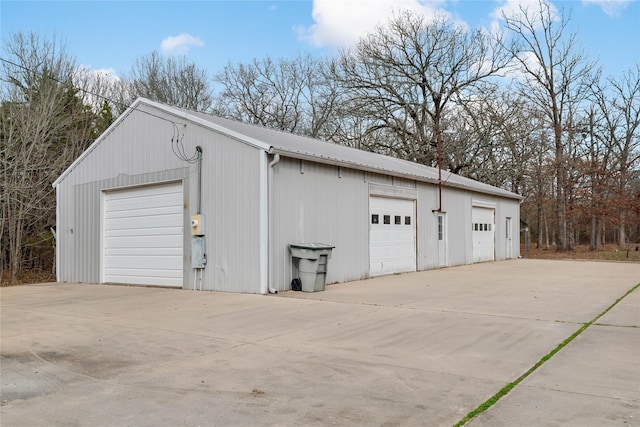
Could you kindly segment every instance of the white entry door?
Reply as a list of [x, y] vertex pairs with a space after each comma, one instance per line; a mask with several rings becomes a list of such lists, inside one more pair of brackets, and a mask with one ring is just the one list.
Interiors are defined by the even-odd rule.
[[370, 230], [370, 276], [375, 276], [403, 272], [416, 271], [416, 238], [415, 215], [415, 204], [413, 200], [396, 199], [380, 197], [370, 197], [370, 216], [369, 220]]
[[473, 262], [493, 261], [495, 259], [494, 234], [494, 214], [495, 210], [491, 208], [473, 207], [472, 214], [472, 228], [473, 250]]
[[182, 182], [104, 192], [103, 256], [103, 282], [183, 287], [183, 223], [184, 215]]
[[438, 263], [439, 267], [443, 267], [447, 266], [447, 238], [446, 221], [446, 217], [444, 213], [437, 213], [437, 231], [438, 253]]
[[505, 251], [505, 258], [509, 259], [513, 258], [513, 252], [512, 229], [512, 218], [507, 217], [505, 223], [505, 231], [506, 239], [505, 246], [506, 244]]

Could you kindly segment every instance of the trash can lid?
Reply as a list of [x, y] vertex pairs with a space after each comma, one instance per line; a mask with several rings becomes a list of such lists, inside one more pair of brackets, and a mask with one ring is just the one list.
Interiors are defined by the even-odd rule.
[[292, 248], [305, 249], [317, 250], [328, 249], [332, 249], [336, 247], [334, 246], [321, 243], [291, 243], [289, 246]]

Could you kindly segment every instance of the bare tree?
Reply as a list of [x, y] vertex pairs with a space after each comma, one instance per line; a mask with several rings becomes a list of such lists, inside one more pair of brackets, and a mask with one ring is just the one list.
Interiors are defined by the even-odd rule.
[[149, 99], [170, 105], [197, 111], [209, 112], [213, 104], [213, 92], [210, 79], [207, 71], [198, 67], [193, 63], [188, 62], [186, 57], [163, 57], [159, 52], [155, 51], [137, 59], [131, 69], [130, 76], [124, 79], [125, 85], [125, 92], [123, 96], [123, 103], [128, 106], [136, 97], [145, 97]]
[[551, 4], [546, 0], [539, 0], [534, 7], [521, 6], [518, 12], [508, 16], [503, 16], [506, 28], [512, 32], [518, 42], [510, 48], [524, 75], [521, 88], [528, 99], [544, 111], [553, 130], [555, 151], [556, 207], [556, 217], [558, 229], [557, 251], [564, 251], [571, 248], [567, 247], [566, 205], [566, 181], [565, 134], [570, 106], [581, 102], [586, 94], [587, 81], [591, 76], [591, 71], [595, 68], [593, 63], [588, 61], [584, 53], [577, 43], [575, 34], [566, 34], [569, 17], [557, 16]]
[[33, 33], [26, 35], [19, 33], [6, 42], [7, 57], [2, 60], [2, 102], [0, 110], [0, 182], [2, 239], [8, 243], [1, 246], [7, 250], [2, 257], [8, 259], [13, 281], [17, 281], [23, 264], [27, 238], [38, 240], [46, 226], [55, 224], [55, 200], [51, 184], [68, 165], [78, 156], [91, 140], [93, 124], [93, 116], [89, 108], [82, 104], [71, 82], [75, 66], [73, 58], [68, 55], [63, 44], [43, 39]]
[[445, 155], [449, 170], [461, 173], [477, 180], [510, 190], [516, 193], [525, 195], [530, 189], [531, 183], [527, 181], [531, 174], [530, 163], [536, 152], [544, 149], [540, 144], [539, 134], [542, 129], [540, 114], [522, 97], [506, 88], [494, 90], [489, 90], [468, 101], [457, 103], [458, 111], [448, 123], [449, 127], [455, 130], [452, 137], [448, 135], [443, 139]]
[[611, 175], [616, 180], [610, 183], [615, 189], [615, 198], [608, 207], [617, 209], [615, 222], [618, 230], [617, 240], [620, 247], [624, 249], [627, 243], [627, 212], [635, 207], [631, 189], [633, 181], [639, 179], [638, 166], [640, 162], [640, 63], [633, 69], [629, 69], [618, 79], [612, 77], [608, 78], [606, 86], [600, 85], [593, 85], [593, 94], [600, 119], [601, 136], [599, 137], [608, 148], [608, 152], [612, 156]]
[[126, 96], [126, 87], [125, 82], [115, 75], [102, 71], [91, 70], [85, 67], [81, 67], [75, 70], [73, 77], [73, 84], [79, 91], [77, 95], [85, 105], [89, 106], [94, 113], [99, 116], [99, 122], [97, 128], [98, 134], [105, 130], [115, 119], [119, 114], [125, 111], [128, 106]]
[[442, 130], [442, 118], [447, 106], [456, 98], [471, 93], [478, 84], [487, 81], [504, 69], [510, 59], [509, 53], [487, 33], [480, 31], [469, 31], [442, 18], [437, 18], [431, 21], [422, 16], [406, 12], [393, 17], [386, 26], [379, 27], [376, 31], [361, 39], [354, 48], [342, 52], [337, 61], [335, 77], [346, 90], [358, 115], [368, 117], [370, 122], [367, 133], [385, 132], [394, 138], [380, 138], [388, 144], [377, 147], [377, 151], [428, 164], [433, 163], [435, 158], [433, 143]]
[[227, 64], [221, 72], [217, 74], [215, 80], [222, 86], [217, 101], [217, 106], [214, 110], [216, 114], [249, 123], [317, 138], [330, 139], [334, 133], [332, 118], [337, 104], [338, 94], [335, 83], [328, 79], [326, 73], [327, 62], [320, 59], [314, 59], [309, 55], [287, 59], [274, 60], [268, 56], [263, 59], [254, 59], [250, 64]]

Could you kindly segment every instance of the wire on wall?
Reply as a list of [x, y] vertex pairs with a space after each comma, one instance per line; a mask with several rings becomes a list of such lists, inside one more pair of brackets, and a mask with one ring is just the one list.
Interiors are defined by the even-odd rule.
[[174, 154], [181, 160], [186, 162], [190, 164], [195, 164], [198, 160], [200, 156], [201, 151], [196, 150], [196, 152], [192, 155], [187, 155], [183, 144], [184, 134], [184, 130], [187, 125], [182, 123], [182, 134], [180, 133], [180, 129], [177, 123], [171, 121], [173, 128], [173, 134], [171, 140], [171, 147]]

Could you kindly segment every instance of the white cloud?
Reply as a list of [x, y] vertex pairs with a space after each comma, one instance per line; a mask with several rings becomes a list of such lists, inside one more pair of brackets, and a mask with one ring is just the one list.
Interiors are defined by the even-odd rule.
[[590, 4], [599, 5], [606, 14], [612, 17], [616, 17], [620, 16], [625, 8], [635, 0], [583, 0], [583, 3]]
[[390, 19], [394, 12], [408, 10], [429, 17], [437, 15], [450, 15], [437, 7], [445, 0], [314, 0], [312, 15], [315, 23], [309, 27], [296, 27], [300, 39], [308, 41], [317, 46], [326, 46], [337, 47], [351, 45], [361, 37], [372, 31], [380, 24], [384, 24]]
[[161, 48], [162, 52], [170, 54], [180, 54], [178, 55], [186, 54], [194, 45], [199, 47], [204, 46], [204, 41], [187, 33], [182, 33], [177, 36], [170, 36], [164, 39], [161, 43]]

